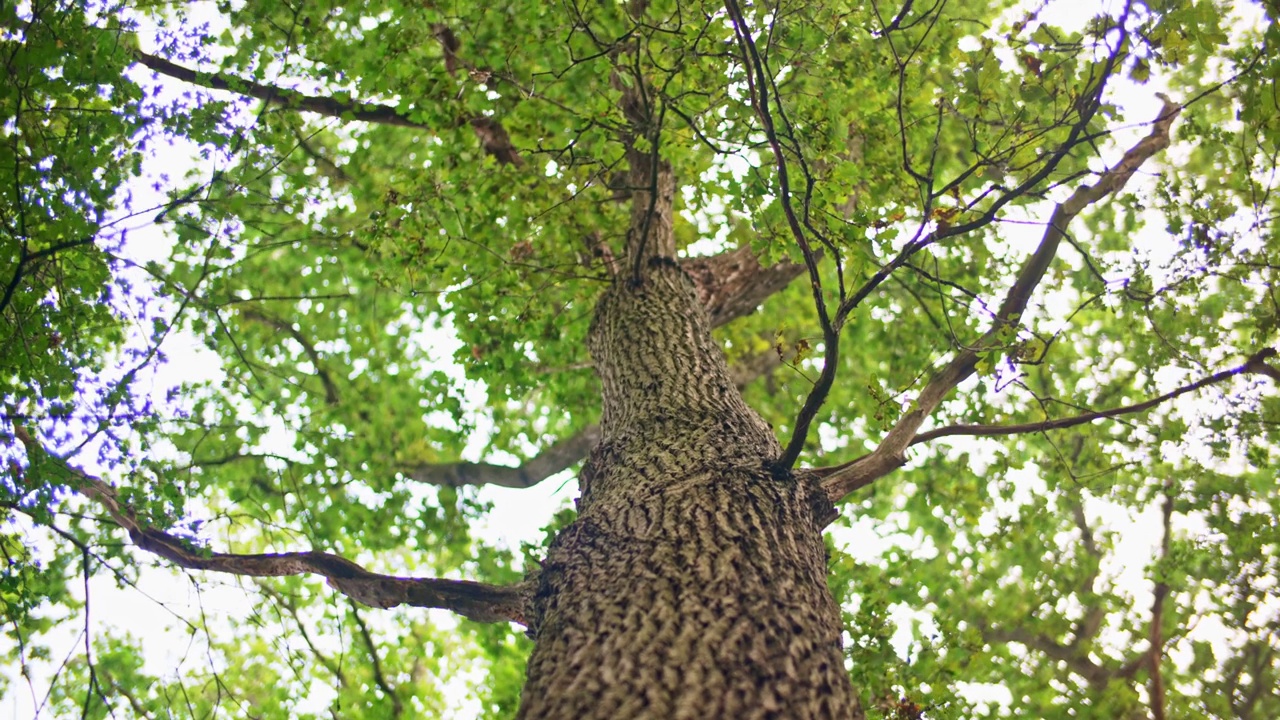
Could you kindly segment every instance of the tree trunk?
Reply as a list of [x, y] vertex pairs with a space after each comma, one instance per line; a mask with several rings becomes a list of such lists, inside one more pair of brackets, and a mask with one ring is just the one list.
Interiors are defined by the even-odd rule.
[[670, 258], [654, 257], [642, 265], [639, 278], [624, 272], [599, 302], [589, 341], [603, 389], [602, 439], [582, 471], [578, 518], [557, 537], [540, 572], [529, 625], [535, 641], [519, 716], [526, 719], [847, 718], [860, 716], [844, 663], [839, 610], [827, 587], [820, 522], [830, 506], [817, 486], [773, 469], [781, 449], [767, 424], [746, 405], [733, 383], [689, 278]]

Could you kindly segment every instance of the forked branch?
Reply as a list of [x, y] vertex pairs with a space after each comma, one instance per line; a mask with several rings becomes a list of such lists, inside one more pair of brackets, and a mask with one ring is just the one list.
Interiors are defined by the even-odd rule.
[[1182, 107], [1165, 98], [1164, 105], [1149, 134], [1128, 150], [1116, 165], [1102, 173], [1095, 184], [1080, 186], [1064, 201], [1056, 206], [1038, 247], [1024, 263], [999, 308], [991, 328], [977, 341], [969, 344], [931, 378], [910, 409], [896, 424], [873, 452], [830, 473], [823, 482], [829, 498], [834, 502], [905, 464], [905, 452], [915, 439], [922, 424], [955, 387], [974, 373], [982, 354], [1000, 346], [1000, 338], [1016, 328], [1033, 292], [1043, 279], [1065, 234], [1068, 224], [1086, 208], [1121, 190], [1140, 166], [1157, 152], [1168, 146], [1170, 129]]
[[[1191, 392], [1224, 382], [1238, 376], [1249, 374], [1261, 375], [1280, 381], [1280, 370], [1266, 362], [1279, 354], [1275, 349], [1266, 348], [1250, 356], [1244, 363], [1179, 387], [1169, 392], [1142, 402], [1055, 419], [1011, 425], [985, 424], [959, 424], [946, 426], [918, 434], [910, 441], [909, 447], [940, 438], [956, 436], [989, 437], [1036, 433], [1069, 428], [1101, 420], [1144, 412]], [[842, 465], [809, 470], [829, 482], [833, 478], [846, 473], [854, 473], [849, 492], [860, 489], [887, 473], [873, 474], [871, 462], [874, 452]]]
[[446, 609], [478, 622], [514, 622], [523, 624], [526, 589], [523, 585], [498, 586], [469, 581], [428, 578], [406, 578], [373, 573], [342, 557], [320, 551], [248, 554], [208, 552], [192, 546], [188, 541], [161, 530], [147, 526], [108, 483], [89, 475], [51, 454], [23, 427], [17, 425], [15, 432], [31, 458], [42, 456], [59, 463], [74, 477], [73, 488], [83, 496], [96, 502], [116, 524], [128, 532], [132, 541], [141, 549], [164, 558], [178, 566], [194, 570], [206, 570], [250, 577], [277, 577], [308, 574], [323, 575], [331, 587], [354, 600], [371, 607], [389, 608], [401, 605]]
[[[832, 317], [827, 308], [819, 265], [820, 253], [814, 250], [806, 233], [806, 225], [795, 211], [792, 202], [792, 192], [786, 156], [774, 121], [770, 103], [770, 77], [747, 22], [736, 0], [723, 0], [740, 49], [742, 63], [747, 69], [745, 76], [751, 103], [773, 153], [778, 175], [779, 199], [790, 230], [800, 250], [810, 281], [812, 295], [823, 337], [823, 366], [818, 378], [798, 414], [792, 435], [776, 465], [781, 469], [790, 470], [801, 454], [810, 427], [834, 382], [838, 358], [841, 321]], [[806, 181], [805, 199], [813, 186], [802, 156], [797, 153]], [[829, 246], [835, 258], [840, 279], [839, 286], [843, 298], [843, 277], [838, 254]]]

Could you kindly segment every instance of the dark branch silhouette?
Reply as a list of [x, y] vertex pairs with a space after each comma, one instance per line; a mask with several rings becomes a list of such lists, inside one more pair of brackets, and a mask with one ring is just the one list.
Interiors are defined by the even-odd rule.
[[[133, 55], [140, 64], [158, 73], [186, 82], [208, 88], [240, 94], [273, 104], [334, 118], [425, 130], [434, 133], [439, 129], [413, 119], [407, 113], [388, 105], [355, 101], [343, 102], [332, 97], [311, 95], [292, 89], [266, 84], [218, 73], [196, 71], [157, 56], [139, 51]], [[463, 120], [460, 124], [470, 125], [487, 154], [494, 156], [499, 163], [520, 166], [522, 162], [503, 126], [492, 118], [481, 115]]]
[[399, 577], [373, 573], [340, 556], [318, 551], [247, 554], [218, 553], [204, 550], [175, 535], [146, 525], [131, 507], [120, 500], [115, 490], [105, 482], [89, 475], [51, 454], [23, 427], [15, 426], [15, 433], [31, 456], [43, 455], [66, 469], [74, 478], [73, 489], [97, 503], [115, 524], [126, 530], [136, 546], [184, 568], [195, 570], [206, 570], [250, 577], [277, 577], [307, 574], [322, 575], [334, 589], [356, 601], [372, 607], [389, 608], [401, 605], [447, 609], [479, 622], [523, 622], [526, 590], [523, 585], [498, 586], [470, 581]]
[[[823, 337], [824, 361], [820, 374], [797, 416], [793, 433], [777, 463], [779, 469], [790, 470], [801, 454], [811, 424], [834, 382], [838, 361], [840, 320], [832, 318], [827, 308], [818, 263], [821, 255], [811, 247], [806, 231], [822, 240], [835, 258], [840, 273], [838, 252], [806, 223], [801, 221], [794, 209], [787, 162], [770, 107], [770, 78], [742, 11], [735, 0], [725, 0], [725, 8], [732, 23], [744, 66], [748, 68], [746, 77], [749, 95], [773, 154], [778, 173], [779, 199], [790, 230], [800, 250], [809, 277], [812, 295]], [[806, 199], [812, 188], [812, 180], [802, 155], [797, 154], [806, 183]], [[840, 290], [843, 298], [843, 282], [841, 273]]]
[[330, 374], [324, 367], [321, 357], [314, 344], [302, 333], [290, 323], [271, 317], [254, 309], [241, 309], [240, 314], [244, 318], [262, 323], [293, 338], [300, 345], [315, 369], [315, 374], [320, 380], [325, 390], [325, 402], [329, 405], [337, 405], [340, 399], [338, 390]]
[[1264, 361], [1276, 355], [1275, 349], [1267, 348], [1250, 357], [1245, 363], [1206, 377], [1154, 398], [1138, 403], [1056, 419], [1012, 425], [982, 424], [960, 424], [947, 426], [921, 433], [912, 440], [910, 446], [949, 436], [980, 436], [987, 437], [1031, 433], [1068, 428], [1101, 420], [1146, 411], [1180, 396], [1207, 386], [1217, 384], [1242, 374], [1261, 374], [1276, 378], [1280, 373]]
[[902, 466], [906, 462], [905, 451], [916, 437], [922, 424], [954, 388], [975, 372], [981, 354], [1000, 348], [1002, 335], [1016, 328], [1031, 295], [1044, 277], [1072, 220], [1088, 207], [1120, 191], [1144, 162], [1169, 144], [1169, 131], [1182, 108], [1166, 98], [1149, 134], [1129, 149], [1117, 164], [1102, 173], [1094, 184], [1080, 186], [1067, 199], [1056, 206], [1037, 249], [1027, 258], [995, 315], [991, 328], [975, 342], [969, 344], [931, 378], [908, 412], [902, 416], [873, 452], [845, 465], [826, 471], [823, 484], [829, 498], [834, 502]]
[[[1100, 420], [1138, 413], [1151, 409], [1185, 394], [1246, 374], [1264, 375], [1280, 382], [1280, 370], [1270, 365], [1265, 361], [1277, 356], [1277, 350], [1266, 348], [1251, 356], [1242, 364], [1180, 387], [1162, 395], [1139, 403], [1062, 418], [1012, 425], [984, 424], [961, 424], [946, 426], [918, 434], [907, 445], [912, 446], [944, 437], [960, 436], [991, 437], [1042, 432], [1069, 428]], [[826, 479], [824, 483], [839, 474], [853, 471], [858, 472], [858, 484], [848, 492], [863, 488], [889, 471], [873, 476], [868, 468], [874, 452], [841, 465], [806, 470]]]
[[133, 55], [140, 64], [158, 73], [186, 82], [211, 89], [225, 91], [247, 96], [267, 102], [330, 117], [403, 127], [415, 128], [434, 131], [431, 127], [411, 119], [407, 115], [392, 107], [374, 103], [342, 102], [330, 97], [309, 95], [295, 90], [256, 82], [219, 73], [200, 72], [177, 64], [163, 58], [137, 50]]

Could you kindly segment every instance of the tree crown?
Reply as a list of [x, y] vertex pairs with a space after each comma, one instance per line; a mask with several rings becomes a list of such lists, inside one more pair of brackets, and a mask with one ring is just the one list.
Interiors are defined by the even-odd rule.
[[[597, 297], [632, 274], [633, 221], [669, 166], [675, 185], [671, 243], [696, 286], [746, 400], [776, 429], [786, 470], [817, 473], [843, 511], [832, 532], [831, 586], [847, 611], [849, 664], [869, 710], [885, 717], [1116, 717], [1180, 707], [1189, 718], [1280, 715], [1277, 627], [1276, 346], [1280, 35], [1275, 8], [1202, 0], [1109, 3], [1083, 18], [1077, 3], [946, 2], [630, 3], [468, 5], [246, 1], [212, 5], [31, 2], [0, 7], [0, 45], [9, 65], [0, 142], [0, 392], [6, 472], [0, 483], [0, 604], [9, 654], [21, 665], [49, 659], [50, 631], [89, 615], [81, 590], [94, 575], [133, 585], [151, 558], [190, 569], [282, 578], [245, 583], [262, 601], [257, 615], [215, 622], [252, 635], [201, 634], [211, 662], [157, 677], [128, 637], [105, 630], [46, 682], [50, 713], [153, 713], [184, 701], [196, 716], [306, 716], [313, 682], [329, 688], [322, 703], [372, 717], [442, 714], [461, 664], [486, 668], [478, 705], [495, 718], [514, 712], [527, 648], [515, 599], [539, 542], [515, 548], [477, 530], [504, 487], [550, 496], [598, 439], [599, 387], [585, 341]], [[216, 377], [154, 394], [191, 338], [220, 360]], [[1154, 532], [1142, 576], [1121, 574], [1128, 517]], [[999, 686], [996, 703], [962, 691], [966, 683]], [[545, 518], [547, 540], [573, 516], [569, 507]], [[458, 626], [412, 606], [448, 608], [468, 619]], [[450, 577], [387, 585], [398, 575]]]

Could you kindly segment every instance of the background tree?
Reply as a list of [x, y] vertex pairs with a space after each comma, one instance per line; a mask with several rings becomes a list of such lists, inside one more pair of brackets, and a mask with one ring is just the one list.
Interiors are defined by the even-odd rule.
[[[531, 717], [1272, 717], [1280, 714], [1276, 360], [1280, 121], [1277, 8], [1206, 1], [1018, 4], [1013, 2], [515, 3], [498, 8], [425, 2], [66, 3], [48, 0], [0, 6], [4, 123], [0, 136], [0, 398], [4, 411], [0, 601], [9, 658], [46, 714], [91, 717], [440, 717], [470, 682], [470, 713]], [[188, 569], [197, 584], [230, 573], [254, 599], [245, 617], [186, 619], [203, 664], [176, 674], [148, 668], [134, 639], [102, 628], [85, 593], [96, 575], [131, 586], [150, 563]], [[548, 516], [544, 542], [514, 549], [477, 530], [492, 507], [490, 489], [566, 483], [587, 456], [576, 505]], [[166, 357], [193, 336], [222, 358], [217, 378], [156, 396]], [[64, 626], [84, 627], [73, 657], [52, 657], [51, 638]], [[1124, 569], [1134, 546], [1151, 554], [1141, 574]], [[168, 247], [136, 238], [149, 225], [165, 228]], [[45, 660], [56, 673], [36, 686], [32, 669]]]

